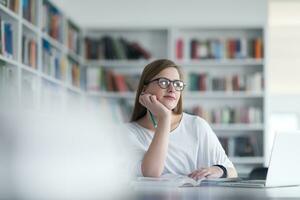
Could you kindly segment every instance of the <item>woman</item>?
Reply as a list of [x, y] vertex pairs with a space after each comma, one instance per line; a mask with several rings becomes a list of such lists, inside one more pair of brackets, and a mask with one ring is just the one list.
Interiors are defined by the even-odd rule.
[[202, 118], [184, 113], [182, 107], [182, 93], [185, 85], [182, 80], [183, 76], [179, 66], [167, 59], [160, 59], [152, 62], [145, 67], [141, 76], [136, 96], [134, 108], [131, 121], [128, 125], [135, 149], [139, 157], [134, 169], [137, 176], [155, 177], [159, 177], [164, 174], [175, 174], [186, 175], [197, 180], [206, 177], [218, 178], [219, 177], [236, 177], [237, 173], [232, 163], [226, 155], [216, 136], [206, 121]]

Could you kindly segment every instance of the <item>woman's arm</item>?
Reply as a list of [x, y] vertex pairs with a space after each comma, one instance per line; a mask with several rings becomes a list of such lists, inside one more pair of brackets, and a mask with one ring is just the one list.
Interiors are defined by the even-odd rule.
[[164, 167], [166, 157], [168, 148], [168, 140], [170, 129], [170, 125], [171, 117], [169, 116], [165, 116], [167, 117], [158, 120], [158, 125], [155, 134], [147, 152], [145, 154], [142, 163], [142, 170], [143, 176], [152, 177], [158, 177], [162, 174]]
[[141, 167], [143, 176], [150, 177], [158, 177], [162, 174], [164, 167], [166, 157], [168, 148], [168, 143], [170, 130], [171, 120], [171, 111], [164, 106], [157, 100], [156, 96], [148, 94], [145, 94], [140, 97], [140, 102], [156, 116], [157, 116], [158, 122], [156, 130], [152, 141], [147, 151], [144, 156]]
[[[198, 151], [198, 168], [191, 172], [188, 176], [197, 179], [206, 177], [219, 178], [223, 176], [223, 171], [222, 167], [216, 165], [219, 164], [226, 168], [228, 178], [232, 178], [237, 177], [237, 173], [234, 166], [231, 161], [230, 161], [216, 135], [213, 131], [209, 125], [205, 120], [198, 118], [199, 123], [195, 123], [198, 127], [198, 132], [201, 132], [203, 137], [200, 141], [200, 147]], [[206, 158], [207, 155], [209, 159]]]
[[[207, 168], [202, 168], [194, 171], [188, 175], [190, 177], [196, 180], [204, 178], [219, 178], [223, 176], [223, 171], [220, 167], [216, 166], [212, 166]], [[235, 168], [228, 167], [227, 169], [226, 167], [227, 173], [227, 177], [225, 178], [234, 178], [238, 177]]]

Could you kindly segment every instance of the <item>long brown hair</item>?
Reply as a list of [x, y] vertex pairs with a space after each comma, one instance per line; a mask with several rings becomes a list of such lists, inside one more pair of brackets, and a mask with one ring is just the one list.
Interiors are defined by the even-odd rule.
[[[135, 121], [139, 119], [144, 116], [147, 112], [146, 108], [141, 104], [139, 102], [139, 97], [144, 88], [145, 84], [146, 83], [150, 81], [154, 77], [163, 70], [167, 68], [172, 67], [176, 68], [179, 74], [179, 76], [181, 80], [183, 79], [183, 75], [181, 70], [180, 67], [170, 60], [166, 59], [160, 59], [152, 62], [145, 66], [140, 79], [135, 99], [135, 103], [131, 119], [130, 122]], [[183, 110], [182, 107], [182, 94], [181, 92], [180, 97], [177, 106], [173, 110], [173, 112], [177, 114], [181, 114]]]

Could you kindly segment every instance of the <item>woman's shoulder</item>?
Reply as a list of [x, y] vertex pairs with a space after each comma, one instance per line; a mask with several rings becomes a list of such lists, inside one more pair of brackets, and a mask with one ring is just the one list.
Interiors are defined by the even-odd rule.
[[132, 134], [136, 135], [147, 134], [148, 131], [149, 133], [149, 130], [145, 128], [140, 125], [139, 124], [137, 121], [134, 121], [130, 122], [124, 123], [125, 128]]
[[140, 129], [140, 127], [136, 125], [138, 124], [134, 121], [132, 122], [125, 122], [124, 124], [124, 128], [125, 128], [130, 131], [138, 131], [136, 130]]
[[201, 117], [196, 115], [185, 113], [183, 113], [183, 118], [184, 123], [190, 126], [193, 125], [193, 129], [194, 128], [198, 130], [200, 129], [201, 130], [206, 130], [210, 129], [210, 127], [207, 121]]
[[183, 118], [185, 122], [190, 123], [194, 122], [194, 123], [202, 125], [206, 125], [208, 124], [206, 120], [201, 117], [200, 116], [187, 113], [184, 112], [183, 114]]

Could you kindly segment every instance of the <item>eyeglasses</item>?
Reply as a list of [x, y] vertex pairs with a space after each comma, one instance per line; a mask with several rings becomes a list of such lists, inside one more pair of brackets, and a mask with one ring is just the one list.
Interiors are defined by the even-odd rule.
[[171, 83], [174, 87], [176, 91], [183, 91], [185, 86], [185, 83], [183, 81], [179, 80], [174, 80], [172, 81], [166, 78], [165, 78], [161, 77], [163, 78], [158, 78], [150, 81], [144, 84], [146, 85], [152, 82], [157, 82], [160, 88], [165, 89], [167, 89]]

